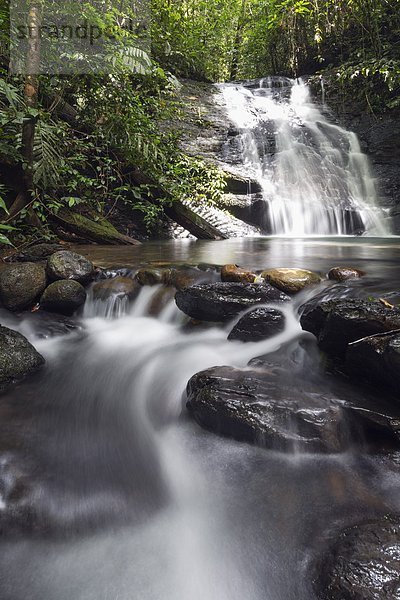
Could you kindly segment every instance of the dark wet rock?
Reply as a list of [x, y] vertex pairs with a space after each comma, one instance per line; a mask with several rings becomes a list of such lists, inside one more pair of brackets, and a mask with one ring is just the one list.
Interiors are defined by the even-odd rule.
[[118, 276], [110, 279], [105, 279], [94, 284], [91, 290], [94, 300], [106, 300], [113, 296], [126, 297], [132, 299], [136, 298], [142, 288], [138, 282], [129, 277], [122, 276]]
[[84, 284], [88, 282], [94, 277], [95, 271], [93, 263], [87, 259], [85, 257], [74, 252], [66, 251], [61, 251], [55, 253], [49, 257], [47, 264], [47, 271], [51, 280], [74, 280]]
[[290, 301], [290, 297], [268, 284], [252, 284], [230, 283], [220, 283], [197, 285], [177, 292], [176, 297], [177, 306], [187, 315], [197, 320], [202, 321], [225, 322], [237, 316], [244, 310], [258, 304], [277, 303]]
[[36, 263], [26, 263], [22, 264], [14, 264], [3, 269], [0, 274], [0, 298], [4, 306], [11, 311], [16, 311], [28, 308], [34, 304], [46, 287], [46, 274], [44, 266]]
[[78, 281], [72, 280], [59, 280], [49, 285], [44, 292], [40, 300], [40, 304], [41, 308], [50, 312], [55, 312], [67, 315], [72, 315], [79, 307], [83, 305], [86, 299], [86, 290]]
[[265, 270], [261, 275], [265, 280], [278, 289], [288, 294], [296, 294], [308, 286], [318, 284], [321, 282], [321, 278], [318, 274], [302, 269], [280, 268], [276, 269]]
[[330, 405], [323, 397], [306, 398], [306, 402], [300, 391], [289, 387], [285, 389], [269, 372], [249, 371], [242, 371], [229, 367], [217, 367], [202, 372], [192, 377], [188, 385], [188, 409], [198, 424], [207, 429], [237, 439], [280, 450], [293, 450], [297, 448], [303, 450], [329, 452], [339, 451], [347, 441], [346, 433], [346, 417], [344, 409], [339, 406]]
[[400, 391], [400, 330], [368, 337], [352, 343], [348, 347], [346, 357], [346, 365], [350, 373], [354, 376], [366, 379], [381, 386], [390, 388], [398, 394]]
[[323, 563], [318, 566], [317, 591], [319, 600], [400, 600], [400, 521], [399, 517], [395, 516], [356, 525], [345, 529], [340, 535], [328, 554], [323, 557]]
[[281, 311], [273, 308], [256, 308], [244, 315], [233, 328], [228, 337], [231, 340], [237, 340], [245, 342], [257, 342], [275, 335], [283, 331], [285, 326], [285, 318]]
[[224, 282], [254, 283], [257, 276], [255, 274], [245, 270], [233, 264], [232, 264], [222, 266], [221, 275], [221, 280]]
[[65, 246], [60, 244], [52, 243], [42, 243], [30, 247], [23, 251], [11, 257], [11, 262], [37, 262], [46, 261], [48, 257], [57, 252], [65, 250]]
[[355, 268], [347, 267], [333, 267], [328, 273], [328, 279], [336, 281], [341, 282], [353, 279], [358, 279], [365, 276], [365, 272]]
[[326, 375], [314, 344], [310, 338], [302, 338], [300, 344], [292, 341], [278, 352], [252, 360], [245, 371], [230, 367], [216, 367], [196, 374], [189, 382], [187, 390], [189, 411], [199, 425], [216, 433], [270, 448], [294, 451], [340, 452], [355, 445], [376, 453], [400, 448], [400, 424], [398, 412], [390, 396], [380, 395], [378, 400], [374, 394], [364, 389], [360, 390], [349, 383], [348, 379]]
[[38, 370], [44, 363], [43, 358], [23, 335], [0, 325], [0, 389], [12, 382], [20, 379]]
[[312, 302], [305, 305], [301, 321], [303, 329], [314, 334], [317, 338], [320, 348], [328, 354], [333, 356], [344, 357], [348, 344], [365, 337], [394, 330], [400, 328], [400, 309], [387, 307], [379, 301], [371, 301], [360, 299], [343, 299], [323, 302], [316, 305]]
[[143, 268], [136, 273], [135, 278], [138, 283], [143, 286], [150, 286], [167, 283], [170, 275], [170, 269]]

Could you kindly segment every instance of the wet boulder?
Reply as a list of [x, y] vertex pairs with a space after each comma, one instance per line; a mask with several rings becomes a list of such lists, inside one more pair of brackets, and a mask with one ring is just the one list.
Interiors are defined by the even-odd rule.
[[0, 389], [17, 380], [21, 379], [30, 374], [38, 370], [45, 362], [43, 358], [22, 334], [0, 325]]
[[12, 311], [17, 311], [31, 307], [40, 296], [45, 289], [47, 280], [45, 268], [41, 265], [36, 263], [24, 263], [22, 264], [14, 264], [3, 269], [0, 274], [0, 299], [5, 307]]
[[66, 315], [71, 315], [81, 306], [85, 303], [86, 297], [86, 290], [78, 281], [72, 280], [60, 280], [54, 282], [47, 287], [40, 300], [40, 304], [41, 308], [50, 312], [54, 312]]
[[257, 275], [242, 268], [238, 266], [233, 264], [224, 265], [221, 270], [221, 280], [224, 282], [254, 283], [257, 277]]
[[374, 383], [392, 389], [397, 395], [400, 391], [400, 330], [396, 331], [370, 336], [349, 344], [346, 356], [346, 363], [348, 371], [353, 375], [365, 379]]
[[276, 309], [260, 307], [252, 310], [243, 316], [233, 328], [227, 339], [248, 342], [257, 342], [274, 336], [283, 331], [285, 326], [285, 318], [282, 312]]
[[351, 280], [354, 279], [359, 279], [364, 276], [365, 276], [365, 272], [355, 268], [347, 267], [333, 267], [328, 273], [328, 279], [340, 282]]
[[378, 301], [371, 301], [353, 298], [328, 301], [316, 304], [312, 302], [305, 305], [301, 319], [301, 324], [303, 329], [312, 333], [316, 336], [320, 348], [329, 355], [343, 358], [346, 352], [348, 344], [365, 337], [386, 332], [400, 328], [400, 309], [389, 307]]
[[308, 270], [287, 268], [279, 268], [267, 270], [262, 272], [261, 276], [266, 281], [278, 289], [288, 294], [296, 294], [308, 286], [318, 284], [322, 281], [321, 277], [317, 274]]
[[175, 299], [179, 309], [192, 318], [201, 321], [224, 322], [236, 317], [243, 311], [259, 304], [272, 304], [290, 301], [290, 297], [268, 284], [248, 284], [224, 282], [220, 283], [196, 285], [177, 292]]
[[142, 288], [138, 282], [129, 277], [122, 276], [118, 276], [109, 279], [105, 279], [94, 284], [91, 290], [94, 300], [106, 300], [112, 297], [118, 296], [119, 297], [128, 297], [130, 300], [136, 298]]
[[400, 598], [400, 520], [397, 516], [355, 525], [344, 530], [339, 536], [327, 555], [323, 556], [323, 563], [318, 566], [318, 577], [316, 583], [317, 595], [320, 600], [395, 600]]
[[60, 251], [53, 254], [48, 258], [47, 265], [47, 272], [51, 280], [74, 280], [84, 284], [89, 282], [94, 277], [95, 271], [94, 264], [83, 256], [71, 251]]
[[152, 286], [160, 284], [167, 284], [170, 274], [170, 269], [146, 268], [142, 268], [135, 274], [135, 279], [140, 285], [145, 286]]
[[189, 381], [187, 391], [188, 400], [187, 407], [194, 420], [201, 426], [216, 433], [270, 448], [281, 450], [293, 450], [325, 452], [338, 452], [348, 445], [346, 415], [346, 410], [339, 405], [328, 402], [322, 394], [307, 395], [302, 389], [292, 385], [279, 376], [279, 371], [240, 370], [230, 367], [216, 367], [197, 374]]

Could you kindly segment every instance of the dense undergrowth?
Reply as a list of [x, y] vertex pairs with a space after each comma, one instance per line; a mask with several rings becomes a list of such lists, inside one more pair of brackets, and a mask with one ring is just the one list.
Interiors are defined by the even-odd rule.
[[[211, 0], [151, 0], [148, 39], [152, 41], [145, 50], [140, 48], [137, 32], [122, 31], [120, 39], [110, 47], [108, 59], [114, 67], [108, 73], [94, 72], [84, 74], [44, 75], [31, 79], [9, 73], [9, 5], [5, 1], [0, 4], [0, 76], [0, 244], [23, 244], [25, 240], [49, 238], [55, 236], [52, 217], [65, 208], [82, 212], [94, 219], [113, 216], [120, 208], [131, 212], [147, 232], [157, 232], [165, 204], [188, 198], [200, 202], [217, 202], [224, 186], [223, 177], [214, 169], [198, 159], [186, 156], [179, 150], [178, 139], [181, 110], [178, 78], [191, 78], [204, 81], [220, 81], [278, 74], [294, 77], [304, 74], [322, 74], [329, 79], [330, 89], [357, 102], [365, 110], [376, 112], [394, 109], [400, 106], [400, 21], [398, 0], [221, 0], [217, 4]], [[106, 29], [130, 15], [110, 0], [97, 13], [93, 2], [80, 3], [81, 10]], [[38, 4], [41, 11], [46, 11], [46, 0], [28, 2], [27, 9]], [[175, 127], [162, 127], [165, 122], [177, 123]], [[33, 86], [35, 92], [33, 100], [27, 92]]]

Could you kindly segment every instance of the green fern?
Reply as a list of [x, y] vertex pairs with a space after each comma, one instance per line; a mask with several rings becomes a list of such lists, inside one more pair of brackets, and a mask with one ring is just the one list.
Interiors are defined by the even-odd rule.
[[33, 155], [34, 159], [34, 183], [39, 186], [45, 189], [53, 187], [58, 183], [60, 176], [60, 164], [63, 158], [63, 143], [62, 139], [60, 140], [59, 130], [55, 123], [38, 120], [36, 124]]

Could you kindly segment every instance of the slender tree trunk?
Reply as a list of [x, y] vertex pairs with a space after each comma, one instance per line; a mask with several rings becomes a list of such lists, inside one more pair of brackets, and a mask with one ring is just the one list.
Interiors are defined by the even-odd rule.
[[243, 38], [243, 31], [245, 23], [246, 16], [247, 0], [242, 0], [241, 12], [238, 18], [238, 22], [236, 30], [236, 34], [233, 49], [233, 55], [232, 59], [230, 76], [230, 80], [235, 80], [237, 76], [238, 72], [240, 53], [240, 48], [242, 44]]
[[39, 81], [38, 74], [40, 69], [41, 43], [40, 35], [41, 15], [41, 3], [37, 0], [32, 0], [28, 13], [28, 46], [26, 60], [26, 71], [24, 87], [24, 95], [28, 113], [26, 118], [22, 127], [22, 146], [23, 168], [23, 188], [10, 208], [8, 220], [12, 219], [31, 201], [34, 190], [33, 176], [34, 148], [36, 117], [34, 114], [30, 114], [33, 109], [37, 108], [38, 100]]

